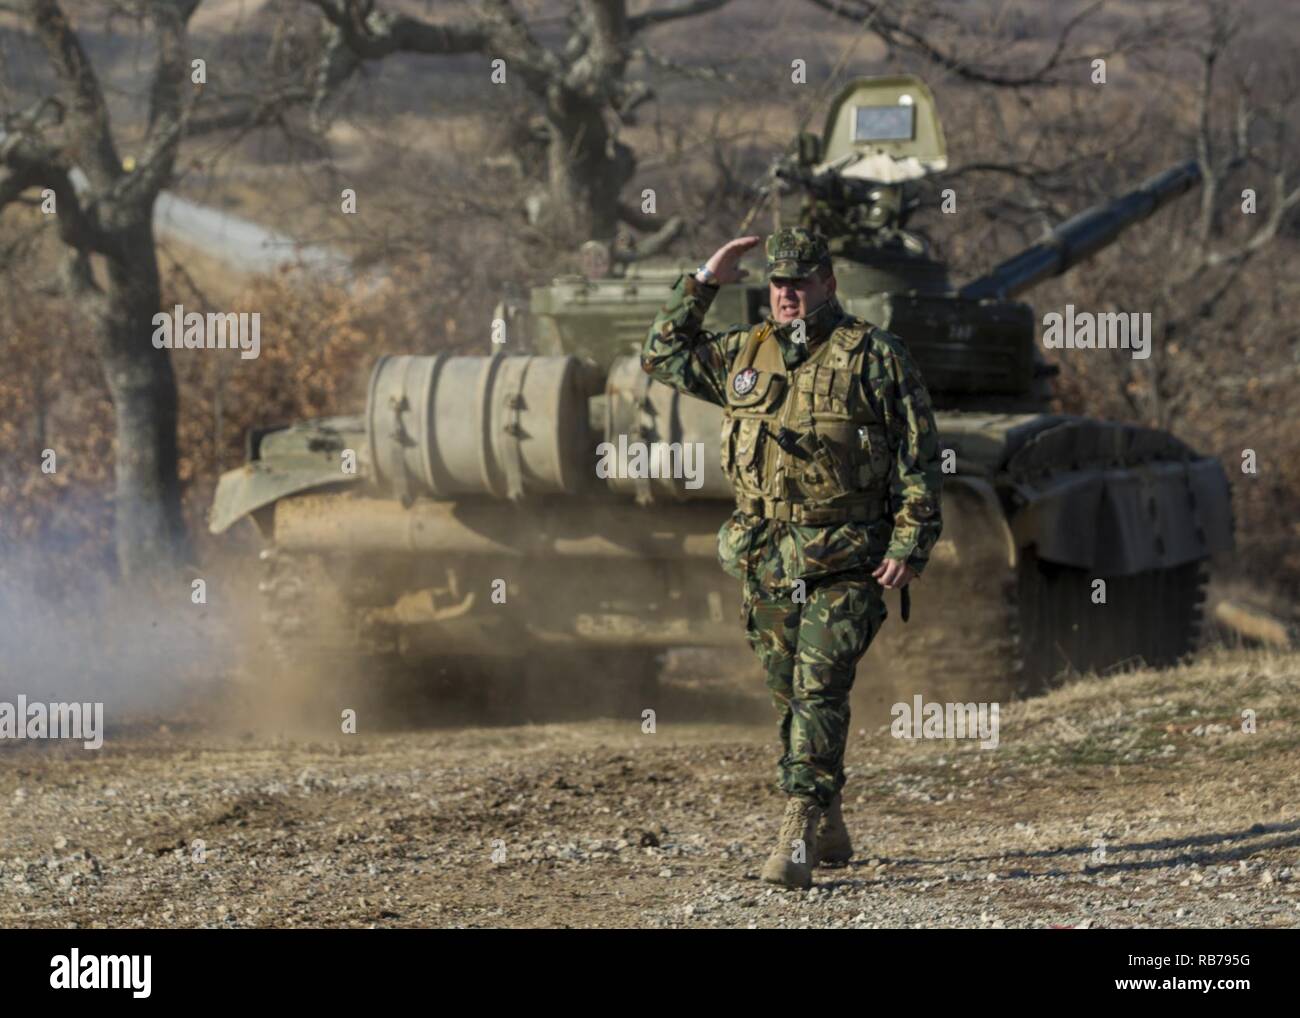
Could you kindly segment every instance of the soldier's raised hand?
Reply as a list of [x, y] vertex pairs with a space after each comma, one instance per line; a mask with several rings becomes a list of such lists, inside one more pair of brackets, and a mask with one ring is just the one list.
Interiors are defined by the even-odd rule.
[[760, 243], [762, 239], [758, 236], [746, 236], [731, 240], [718, 249], [708, 260], [705, 265], [714, 276], [719, 286], [740, 281], [748, 275], [748, 271], [740, 269], [738, 264], [741, 257]]

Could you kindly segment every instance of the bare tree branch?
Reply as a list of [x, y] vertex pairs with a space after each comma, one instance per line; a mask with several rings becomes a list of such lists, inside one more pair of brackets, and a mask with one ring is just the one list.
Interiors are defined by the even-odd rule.
[[488, 39], [488, 32], [483, 24], [457, 25], [432, 24], [406, 15], [374, 10], [370, 0], [310, 0], [337, 29], [348, 46], [359, 58], [366, 60], [379, 59], [396, 52], [406, 52], [430, 54], [450, 54], [482, 51]]
[[223, 108], [191, 114], [185, 126], [184, 135], [186, 139], [194, 139], [222, 131], [239, 129], [245, 131], [277, 122], [291, 110], [311, 102], [315, 94], [314, 90], [303, 86], [288, 86], [269, 94], [264, 93], [225, 97]]
[[680, 19], [694, 17], [715, 11], [727, 5], [731, 0], [692, 0], [692, 2], [645, 12], [627, 19], [628, 35], [634, 35], [648, 28]]
[[572, 62], [565, 76], [565, 86], [593, 97], [597, 96], [622, 76], [627, 60], [626, 42], [628, 34], [624, 0], [580, 0], [582, 33], [587, 42], [580, 56]]
[[483, 0], [486, 21], [489, 26], [491, 46], [500, 53], [509, 53], [513, 63], [519, 66], [528, 86], [536, 92], [542, 93], [553, 80], [561, 76], [564, 70], [563, 62], [539, 43], [508, 0]]
[[111, 133], [110, 118], [98, 80], [80, 41], [56, 0], [29, 0], [29, 12], [36, 32], [67, 95], [68, 114], [75, 160], [97, 189], [106, 191], [124, 172]]
[[713, 65], [694, 67], [680, 64], [660, 56], [643, 45], [636, 45], [630, 51], [630, 55], [643, 60], [650, 66], [677, 76], [715, 82], [737, 83], [739, 79]]
[[158, 50], [152, 85], [145, 149], [125, 184], [126, 196], [152, 202], [171, 177], [179, 147], [193, 103], [186, 104], [182, 95], [190, 72], [187, 35], [188, 21], [198, 4], [198, 0], [154, 0], [151, 7]]
[[365, 61], [377, 60], [399, 52], [433, 55], [448, 55], [475, 52], [508, 54], [511, 66], [534, 92], [544, 93], [550, 77], [563, 70], [557, 58], [538, 43], [508, 0], [483, 0], [477, 20], [464, 24], [435, 24], [408, 15], [376, 9], [372, 0], [307, 0], [320, 10], [337, 34], [328, 47], [317, 76], [317, 107], [319, 111], [330, 92]]
[[48, 189], [54, 191], [57, 213], [55, 218], [61, 239], [70, 246], [101, 251], [105, 248], [106, 241], [96, 213], [83, 207], [71, 178], [71, 166], [61, 153], [44, 142], [39, 135], [20, 132], [0, 137], [0, 209], [19, 198], [26, 191], [33, 188]]
[[1078, 52], [1068, 56], [1070, 37], [1078, 27], [1094, 15], [1103, 6], [1101, 0], [1081, 10], [1064, 25], [1050, 54], [1036, 67], [1023, 73], [975, 66], [935, 43], [925, 32], [914, 27], [906, 20], [909, 13], [914, 21], [930, 22], [934, 20], [934, 10], [917, 11], [915, 4], [903, 5], [901, 11], [887, 0], [857, 0], [851, 3], [844, 0], [807, 0], [812, 4], [836, 16], [858, 24], [876, 35], [889, 47], [902, 49], [919, 55], [929, 62], [962, 79], [982, 84], [1015, 88], [1056, 85], [1062, 81], [1055, 71], [1090, 64], [1094, 60], [1112, 55], [1116, 49]]

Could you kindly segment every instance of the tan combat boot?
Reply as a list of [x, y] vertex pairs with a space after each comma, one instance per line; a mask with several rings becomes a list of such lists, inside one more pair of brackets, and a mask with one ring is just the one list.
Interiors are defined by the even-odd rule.
[[842, 792], [837, 792], [825, 813], [821, 816], [816, 835], [818, 865], [841, 866], [846, 865], [852, 857], [853, 851], [850, 836], [842, 818]]
[[806, 889], [812, 886], [812, 864], [816, 856], [816, 829], [820, 810], [813, 800], [792, 796], [788, 799], [776, 847], [764, 865], [761, 875], [763, 881], [791, 888]]

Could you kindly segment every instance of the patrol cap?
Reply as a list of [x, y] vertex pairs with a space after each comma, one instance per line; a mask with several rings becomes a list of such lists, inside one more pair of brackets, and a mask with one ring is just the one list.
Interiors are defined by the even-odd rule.
[[802, 227], [787, 227], [779, 230], [768, 237], [766, 242], [767, 270], [769, 278], [803, 279], [809, 277], [821, 266], [831, 266], [829, 248], [825, 238]]

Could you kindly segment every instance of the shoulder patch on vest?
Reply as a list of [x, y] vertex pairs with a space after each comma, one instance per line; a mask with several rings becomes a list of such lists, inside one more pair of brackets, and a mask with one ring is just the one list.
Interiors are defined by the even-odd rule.
[[748, 367], [736, 374], [732, 382], [733, 391], [738, 395], [746, 395], [753, 389], [758, 377], [758, 371], [752, 367]]

